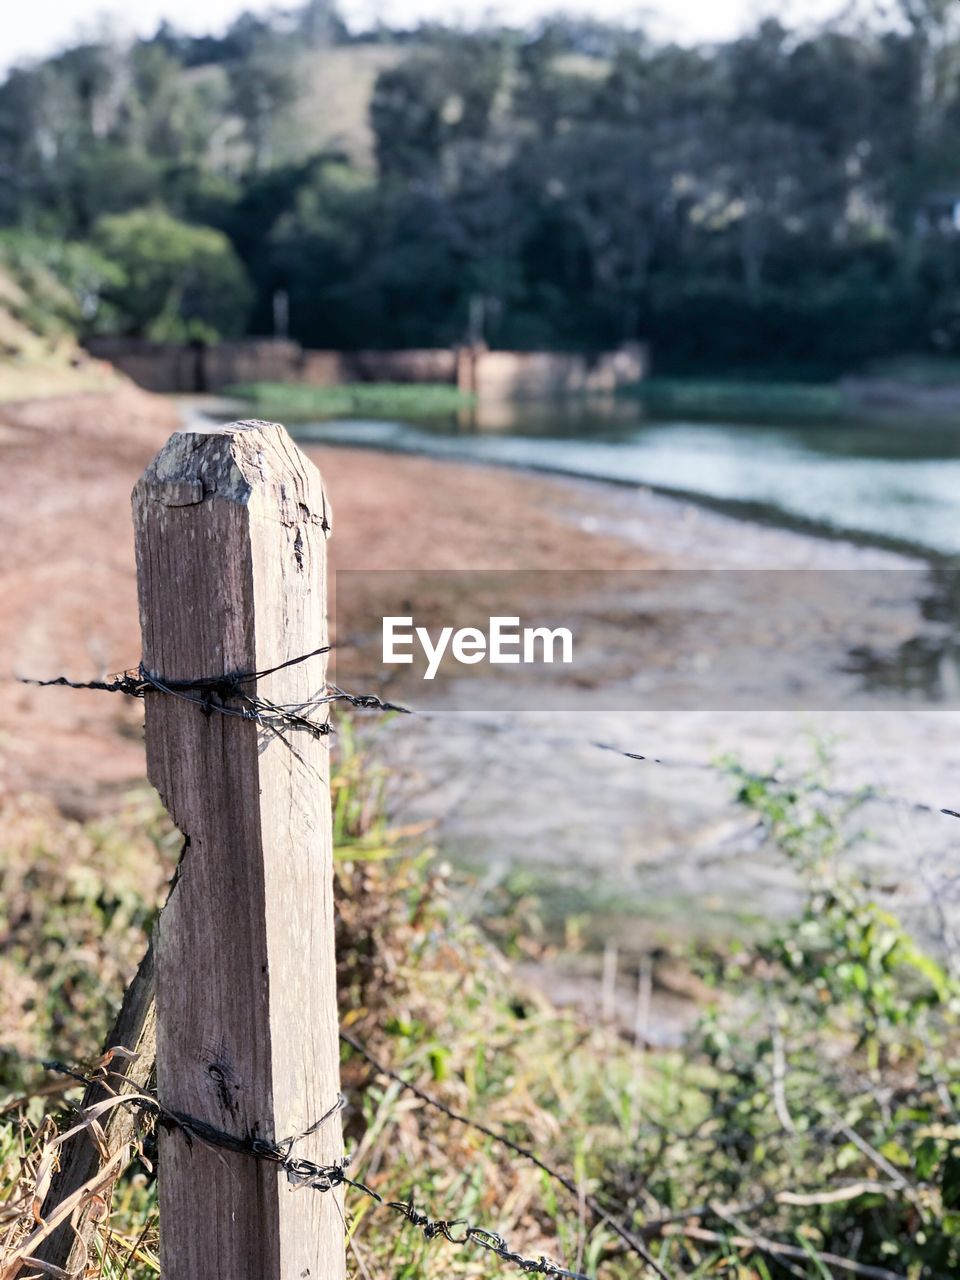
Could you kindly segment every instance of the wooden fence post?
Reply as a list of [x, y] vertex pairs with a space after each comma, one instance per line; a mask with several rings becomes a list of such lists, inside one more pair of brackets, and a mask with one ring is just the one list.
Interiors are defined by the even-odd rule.
[[[154, 953], [150, 945], [127, 992], [104, 1049], [121, 1046], [131, 1051], [132, 1057], [117, 1057], [110, 1062], [110, 1090], [101, 1081], [90, 1085], [84, 1093], [82, 1108], [93, 1107], [118, 1089], [120, 1076], [136, 1092], [149, 1089], [156, 1056], [156, 1025], [154, 991]], [[42, 1219], [50, 1218], [66, 1199], [97, 1182], [104, 1166], [133, 1140], [138, 1117], [132, 1109], [118, 1106], [102, 1116], [98, 1143], [86, 1129], [67, 1141], [61, 1149], [61, 1166], [52, 1183], [41, 1212]], [[100, 1196], [96, 1196], [59, 1226], [33, 1253], [32, 1257], [74, 1275], [82, 1274], [88, 1260], [90, 1243], [99, 1220]], [[109, 1200], [109, 1188], [102, 1188], [100, 1194]]]
[[[184, 836], [184, 854], [155, 938], [157, 977], [158, 1090], [162, 1105], [235, 1135], [280, 1141], [304, 1131], [334, 1104], [340, 1087], [333, 929], [332, 840], [327, 744], [303, 729], [277, 731], [241, 717], [207, 711], [188, 696], [150, 691], [145, 698], [148, 773]], [[318, 472], [276, 423], [242, 422], [228, 426], [173, 435], [138, 483], [133, 496], [144, 669], [163, 681], [188, 681], [271, 668], [326, 644], [325, 542], [329, 516]], [[276, 1166], [161, 1129], [158, 1172], [163, 1280], [342, 1280], [346, 1243], [339, 1193], [292, 1189]], [[271, 673], [242, 687], [277, 704], [301, 705], [325, 688], [326, 662], [322, 655]], [[343, 1154], [339, 1116], [296, 1147], [295, 1154], [328, 1165]]]

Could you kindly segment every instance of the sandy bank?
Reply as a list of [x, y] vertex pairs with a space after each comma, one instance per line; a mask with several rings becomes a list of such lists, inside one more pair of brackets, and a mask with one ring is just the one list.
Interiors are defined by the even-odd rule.
[[[689, 565], [791, 567], [891, 564], [891, 556], [731, 519], [647, 492], [484, 467], [337, 447], [310, 447], [309, 452], [322, 471], [335, 513], [330, 555], [335, 568], [454, 569], [628, 569]], [[139, 642], [129, 494], [135, 479], [178, 421], [171, 403], [129, 387], [114, 393], [66, 396], [0, 405], [0, 535], [5, 553], [0, 571], [0, 666], [3, 672], [84, 679], [127, 668], [138, 660]], [[143, 775], [138, 708], [95, 694], [29, 688], [6, 681], [2, 687], [3, 775], [6, 785], [39, 787], [84, 805], [99, 788], [126, 784]]]
[[[682, 928], [702, 936], [742, 918], [761, 919], [791, 900], [790, 879], [758, 848], [752, 822], [729, 807], [729, 785], [699, 767], [722, 751], [735, 751], [764, 768], [779, 754], [794, 754], [808, 729], [838, 733], [837, 784], [879, 786], [915, 799], [957, 807], [960, 741], [956, 714], [899, 710], [809, 717], [758, 712], [676, 714], [596, 711], [586, 689], [579, 708], [562, 712], [395, 721], [377, 743], [391, 767], [395, 811], [436, 821], [439, 846], [481, 871], [478, 898], [520, 867], [548, 896], [554, 915], [587, 913], [597, 938], [615, 938], [627, 959]], [[129, 494], [134, 481], [178, 421], [170, 403], [131, 389], [0, 405], [0, 600], [0, 788], [41, 790], [75, 813], [115, 805], [117, 792], [143, 780], [141, 708], [118, 697], [17, 685], [12, 674], [89, 678], [124, 669], [139, 660], [139, 634]], [[337, 568], [452, 569], [665, 569], [681, 567], [881, 568], [904, 563], [886, 553], [753, 525], [640, 490], [348, 448], [310, 448], [323, 473], [334, 511], [331, 561]], [[952, 867], [955, 822], [905, 809], [878, 810], [877, 834], [865, 854], [883, 872], [892, 904], [922, 912], [929, 887], [923, 866]], [[595, 749], [596, 739], [676, 763], [668, 767], [633, 761]]]
[[[143, 777], [138, 708], [100, 694], [28, 688], [10, 681], [13, 674], [89, 679], [136, 664], [140, 652], [129, 493], [138, 475], [179, 421], [171, 403], [129, 387], [114, 393], [74, 395], [0, 405], [0, 543], [5, 551], [0, 569], [0, 670], [5, 678], [0, 690], [2, 781], [7, 788], [39, 788], [72, 805], [86, 809], [103, 787], [123, 786]], [[323, 472], [336, 516], [330, 554], [336, 567], [519, 568], [645, 566], [651, 562], [641, 550], [608, 534], [582, 532], [592, 504], [575, 486], [491, 470], [338, 449], [311, 450]]]

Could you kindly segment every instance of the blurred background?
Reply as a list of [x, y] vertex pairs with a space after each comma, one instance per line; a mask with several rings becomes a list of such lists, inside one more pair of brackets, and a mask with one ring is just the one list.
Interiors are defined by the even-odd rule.
[[[576, 1180], [577, 1199], [485, 1137], [428, 1111], [351, 1053], [343, 1062], [355, 1171], [387, 1197], [485, 1221], [532, 1258], [547, 1253], [594, 1280], [638, 1280], [652, 1273], [608, 1217], [641, 1234], [669, 1274], [741, 1280], [935, 1280], [960, 1273], [960, 871], [957, 848], [960, 658], [960, 5], [957, 0], [799, 0], [787, 6], [679, 0], [661, 11], [599, 1], [584, 18], [531, 1], [502, 9], [419, 0], [289, 6], [142, 0], [93, 18], [80, 0], [36, 0], [4, 13], [0, 43], [0, 1096], [3, 1248], [27, 1248], [74, 1086], [40, 1071], [45, 1058], [94, 1061], [163, 903], [183, 843], [145, 778], [140, 701], [19, 678], [91, 680], [135, 666], [141, 653], [128, 492], [173, 430], [254, 415], [282, 420], [321, 471], [334, 513], [331, 568], [357, 571], [368, 625], [419, 606], [443, 624], [454, 605], [504, 612], [511, 570], [524, 570], [523, 621], [577, 625], [589, 671], [496, 703], [480, 680], [417, 717], [337, 710], [333, 747], [340, 1004], [343, 1020], [401, 1074], [530, 1145]], [[50, 1274], [143, 1280], [160, 1272], [151, 1137], [98, 1212], [79, 1270], [58, 1254]], [[477, 1280], [489, 1258], [387, 1229], [350, 1198], [350, 1280]], [[717, 681], [731, 655], [738, 685], [724, 704]], [[794, 585], [812, 569], [831, 590], [810, 595]], [[486, 570], [483, 592], [462, 574]]]
[[465, 13], [467, 27], [440, 25], [429, 9], [398, 5], [374, 16], [313, 0], [302, 7], [232, 13], [222, 4], [196, 34], [133, 6], [123, 20], [92, 23], [71, 43], [69, 5], [39, 7], [33, 18], [12, 14], [5, 25], [7, 73], [0, 92], [0, 219], [5, 270], [16, 278], [56, 268], [58, 295], [33, 299], [27, 326], [172, 339], [287, 334], [310, 348], [442, 347], [470, 340], [508, 349], [601, 350], [635, 338], [650, 342], [657, 373], [735, 372], [822, 380], [908, 353], [950, 356], [960, 343], [960, 189], [957, 12], [950, 0], [843, 5], [830, 19], [813, 3], [753, 21], [747, 7], [676, 4], [667, 18], [621, 10], [589, 18]]

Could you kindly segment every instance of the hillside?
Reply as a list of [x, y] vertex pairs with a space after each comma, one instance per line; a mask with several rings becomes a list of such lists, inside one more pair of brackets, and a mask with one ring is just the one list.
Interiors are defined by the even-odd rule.
[[75, 391], [107, 389], [122, 381], [109, 365], [91, 358], [77, 343], [77, 329], [82, 318], [76, 298], [64, 282], [67, 274], [65, 259], [70, 250], [60, 248], [61, 261], [53, 264], [47, 263], [30, 237], [0, 236], [0, 401]]
[[0, 401], [27, 399], [76, 391], [103, 390], [120, 385], [122, 379], [109, 365], [86, 354], [71, 335], [66, 334], [53, 338], [38, 332], [18, 318], [19, 307], [11, 298], [19, 287], [0, 269]]
[[355, 165], [372, 172], [374, 168], [374, 137], [369, 118], [369, 109], [377, 77], [382, 71], [395, 67], [411, 53], [411, 47], [378, 43], [359, 44], [308, 51], [303, 56], [296, 73], [304, 91], [294, 107], [292, 136], [304, 155], [323, 150], [342, 150]]
[[[369, 42], [304, 49], [291, 58], [287, 66], [297, 93], [282, 118], [274, 122], [272, 156], [275, 162], [295, 162], [325, 151], [341, 151], [353, 165], [372, 173], [374, 169], [374, 137], [368, 113], [377, 77], [409, 56], [415, 46]], [[228, 72], [224, 64], [210, 63], [181, 70], [178, 79], [187, 97], [196, 93], [201, 100], [218, 104], [220, 117], [215, 130], [207, 139], [210, 162], [228, 171], [245, 166], [250, 156], [242, 116], [232, 108]]]
[[[80, 330], [186, 342], [283, 331], [307, 347], [346, 350], [449, 346], [469, 337], [503, 349], [598, 351], [640, 338], [651, 344], [659, 375], [824, 381], [905, 352], [955, 357], [960, 350], [958, 193], [952, 164], [960, 109], [960, 27], [943, 4], [911, 7], [908, 20], [792, 31], [773, 19], [727, 43], [693, 46], [666, 44], [630, 26], [558, 18], [527, 29], [490, 23], [469, 31], [440, 25], [354, 37], [328, 0], [313, 1], [263, 17], [245, 14], [220, 35], [191, 36], [165, 24], [150, 39], [91, 41], [10, 73], [0, 91], [0, 227], [101, 256], [99, 287], [71, 288], [81, 302]], [[942, 69], [920, 73], [934, 49]]]

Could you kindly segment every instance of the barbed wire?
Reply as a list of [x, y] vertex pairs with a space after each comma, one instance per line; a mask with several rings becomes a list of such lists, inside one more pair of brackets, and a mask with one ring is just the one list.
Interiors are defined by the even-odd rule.
[[669, 1276], [653, 1256], [640, 1236], [611, 1215], [594, 1196], [587, 1194], [571, 1178], [549, 1165], [533, 1151], [494, 1129], [449, 1107], [380, 1061], [364, 1044], [351, 1034], [341, 1030], [340, 1039], [358, 1053], [379, 1073], [390, 1079], [431, 1107], [457, 1123], [481, 1133], [518, 1156], [529, 1161], [579, 1200], [581, 1199], [597, 1220], [609, 1228], [662, 1280], [669, 1280]]
[[[359, 710], [397, 713], [426, 721], [436, 721], [434, 714], [385, 700], [376, 694], [350, 692], [328, 682], [321, 692], [298, 704], [277, 704], [259, 694], [249, 694], [243, 686], [332, 651], [333, 645], [325, 645], [270, 667], [257, 670], [177, 681], [163, 679], [140, 666], [102, 680], [74, 681], [62, 675], [54, 678], [16, 677], [17, 682], [36, 687], [63, 687], [75, 690], [119, 693], [143, 700], [151, 691], [194, 702], [206, 714], [219, 714], [251, 721], [282, 736], [283, 728], [304, 730], [316, 737], [327, 737], [335, 731], [329, 719], [312, 718], [310, 713], [339, 702]], [[843, 801], [875, 802], [917, 812], [960, 819], [960, 811], [877, 790], [869, 786], [853, 791], [817, 785], [810, 788], [827, 797]], [[730, 775], [730, 766], [718, 762], [677, 759], [630, 750], [611, 742], [587, 739], [586, 746], [632, 761], [662, 767]], [[764, 784], [778, 784], [786, 781], [781, 775], [743, 770], [744, 775]], [[511, 727], [501, 720], [480, 722], [481, 727], [502, 731]], [[537, 734], [538, 740], [547, 741], [547, 735]], [[231, 705], [231, 700], [243, 702], [242, 706]], [[531, 733], [527, 727], [516, 732]]]
[[[298, 704], [279, 704], [259, 694], [251, 694], [244, 687], [277, 672], [330, 652], [332, 646], [326, 645], [268, 668], [186, 680], [167, 680], [148, 671], [141, 662], [137, 668], [113, 675], [104, 680], [75, 681], [63, 676], [53, 678], [17, 677], [19, 683], [39, 687], [57, 687], [122, 694], [143, 700], [151, 692], [161, 693], [196, 704], [207, 714], [218, 714], [255, 722], [260, 726], [276, 731], [290, 728], [306, 730], [316, 737], [328, 736], [333, 730], [328, 719], [312, 719], [310, 713], [336, 702], [344, 702], [359, 709], [410, 714], [408, 709], [369, 694], [352, 694], [332, 684], [325, 684], [324, 691]], [[231, 700], [239, 700], [243, 706], [231, 705]]]
[[[412, 1199], [390, 1200], [348, 1172], [348, 1159], [326, 1166], [293, 1154], [296, 1145], [330, 1120], [345, 1104], [342, 1096], [321, 1118], [295, 1137], [274, 1141], [232, 1135], [196, 1118], [169, 1110], [153, 1094], [116, 1094], [118, 1102], [155, 1116], [159, 1125], [181, 1132], [188, 1142], [195, 1140], [275, 1165], [292, 1186], [325, 1192], [348, 1186], [419, 1230], [427, 1241], [443, 1239], [457, 1247], [477, 1246], [526, 1274], [555, 1277], [559, 1280], [591, 1280], [581, 1272], [569, 1270], [546, 1256], [531, 1258], [513, 1250], [501, 1234], [463, 1218], [433, 1218]], [[282, 736], [286, 729], [305, 730], [318, 737], [333, 733], [329, 719], [315, 717], [318, 710], [340, 702], [364, 711], [395, 712], [431, 721], [440, 717], [387, 701], [375, 694], [354, 694], [332, 684], [298, 704], [280, 704], [251, 691], [248, 686], [270, 675], [329, 652], [332, 646], [324, 646], [265, 669], [179, 681], [167, 680], [148, 671], [143, 666], [102, 680], [74, 681], [62, 675], [51, 679], [20, 678], [23, 684], [125, 694], [142, 700], [153, 693], [180, 698], [198, 706], [206, 714], [220, 714], [252, 721]], [[380, 1061], [359, 1039], [344, 1031], [340, 1037], [378, 1072], [453, 1121], [475, 1130], [532, 1164], [567, 1190], [662, 1280], [671, 1279], [647, 1247], [641, 1235], [613, 1217], [601, 1203], [565, 1174], [551, 1167], [534, 1152], [484, 1124], [450, 1108]], [[625, 749], [610, 742], [584, 740], [589, 746], [635, 762], [732, 774], [730, 764], [671, 760]], [[960, 819], [960, 812], [864, 788], [854, 793], [814, 785], [811, 789], [844, 800], [875, 800]], [[91, 1078], [58, 1062], [48, 1062], [43, 1065], [88, 1086], [105, 1082], [106, 1070]], [[760, 774], [741, 769], [738, 775], [770, 783], [790, 781], [775, 773]], [[513, 727], [499, 719], [483, 727], [500, 729]]]
[[[443, 1239], [457, 1247], [477, 1246], [526, 1274], [552, 1277], [556, 1280], [592, 1280], [586, 1274], [568, 1269], [542, 1254], [533, 1259], [513, 1250], [501, 1234], [463, 1218], [433, 1218], [413, 1200], [389, 1200], [361, 1180], [348, 1176], [349, 1156], [328, 1166], [293, 1154], [296, 1144], [317, 1132], [348, 1105], [342, 1093], [322, 1116], [297, 1135], [278, 1141], [234, 1135], [202, 1120], [167, 1108], [156, 1095], [141, 1090], [125, 1095], [112, 1088], [111, 1079], [127, 1084], [125, 1077], [104, 1067], [93, 1075], [87, 1075], [58, 1060], [44, 1060], [44, 1069], [67, 1077], [87, 1087], [99, 1086], [106, 1089], [118, 1103], [154, 1117], [165, 1130], [182, 1132], [188, 1143], [196, 1140], [210, 1146], [274, 1165], [294, 1188], [305, 1188], [324, 1193], [348, 1186], [418, 1229], [427, 1241]], [[658, 1266], [657, 1273], [668, 1280]]]
[[[294, 1145], [317, 1131], [347, 1105], [342, 1094], [320, 1118], [296, 1136], [276, 1142], [237, 1137], [207, 1123], [164, 1108], [155, 1095], [139, 1091], [120, 1095], [109, 1083], [112, 1078], [127, 1087], [131, 1082], [122, 1073], [107, 1070], [113, 1056], [130, 1054], [120, 1045], [105, 1052], [98, 1070], [90, 1076], [57, 1060], [30, 1061], [86, 1087], [98, 1086], [109, 1095], [108, 1103], [134, 1106], [157, 1119], [158, 1124], [183, 1131], [188, 1141], [198, 1140], [212, 1146], [264, 1160], [284, 1172], [291, 1185], [325, 1192], [343, 1186], [354, 1188], [421, 1231], [427, 1240], [443, 1239], [460, 1248], [473, 1243], [527, 1274], [537, 1274], [562, 1280], [591, 1280], [543, 1255], [531, 1259], [511, 1249], [502, 1235], [462, 1218], [432, 1218], [411, 1199], [389, 1201], [362, 1181], [347, 1175], [348, 1160], [325, 1166], [293, 1155]], [[889, 1167], [890, 1181], [873, 1178], [850, 1181], [830, 1190], [764, 1186], [761, 1193], [736, 1204], [707, 1200], [646, 1221], [638, 1230], [645, 1240], [680, 1234], [695, 1240], [722, 1240], [718, 1234], [689, 1224], [691, 1219], [718, 1218], [723, 1223], [773, 1204], [798, 1205], [830, 1204], [867, 1193], [916, 1199], [914, 1190], [901, 1174]], [[376, 1069], [452, 1119], [484, 1133], [535, 1164], [566, 1187], [575, 1185], [526, 1148], [481, 1123], [454, 1111], [379, 1061], [356, 1036], [342, 1031], [340, 1039], [358, 1051]], [[816, 1255], [824, 1266], [849, 1271], [868, 1280], [906, 1280], [900, 1273], [821, 1251]], [[780, 1260], [808, 1257], [789, 1244], [763, 1236], [743, 1227], [742, 1243]], [[807, 1130], [807, 1138], [832, 1140], [838, 1132], [857, 1143], [882, 1167], [883, 1157], [836, 1115], [833, 1123]], [[84, 1125], [102, 1115], [105, 1104], [102, 1100], [90, 1109], [71, 1105]], [[675, 1140], [685, 1143], [697, 1136], [702, 1120], [690, 1131], [674, 1134]], [[651, 1261], [653, 1270], [670, 1280], [656, 1261]], [[32, 1095], [19, 1099], [21, 1106]]]

